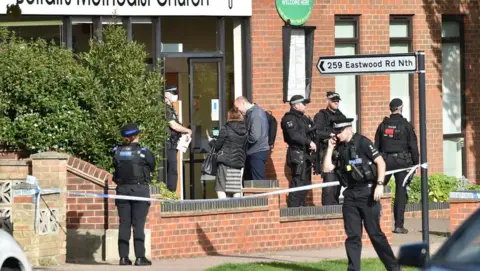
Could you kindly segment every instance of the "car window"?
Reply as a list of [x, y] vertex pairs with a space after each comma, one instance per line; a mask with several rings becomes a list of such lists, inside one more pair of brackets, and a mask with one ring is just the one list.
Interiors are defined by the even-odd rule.
[[444, 253], [443, 257], [438, 261], [447, 263], [449, 265], [456, 265], [468, 267], [475, 266], [480, 266], [480, 215], [477, 215], [473, 222]]

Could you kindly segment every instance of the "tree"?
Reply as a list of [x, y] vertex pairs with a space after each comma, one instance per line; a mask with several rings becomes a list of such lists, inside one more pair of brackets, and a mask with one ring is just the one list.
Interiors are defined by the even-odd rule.
[[110, 25], [104, 31], [105, 42], [90, 41], [91, 48], [89, 52], [76, 55], [66, 48], [50, 44], [43, 40], [27, 41], [16, 38], [14, 34], [3, 29], [0, 34], [0, 144], [16, 147], [29, 153], [33, 153], [50, 150], [62, 151], [83, 159], [107, 170], [112, 170], [111, 156], [113, 147], [121, 142], [120, 127], [129, 122], [136, 122], [142, 130], [141, 142], [155, 154], [157, 159], [157, 167], [160, 166], [160, 153], [165, 138], [166, 124], [163, 115], [165, 106], [160, 97], [163, 82], [163, 78], [156, 68], [150, 70], [144, 62], [147, 55], [142, 44], [127, 41], [125, 31], [121, 26]]

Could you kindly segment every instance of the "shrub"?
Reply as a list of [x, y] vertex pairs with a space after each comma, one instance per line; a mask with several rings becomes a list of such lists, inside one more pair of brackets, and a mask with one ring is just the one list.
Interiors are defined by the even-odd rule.
[[13, 146], [30, 153], [52, 150], [62, 151], [84, 158], [92, 151], [89, 140], [92, 136], [89, 128], [94, 124], [86, 107], [83, 95], [86, 89], [98, 90], [93, 74], [76, 62], [73, 58], [72, 52], [57, 46], [49, 46], [46, 41], [42, 40], [27, 42], [16, 38], [14, 34], [2, 29], [0, 37], [0, 144]]
[[124, 27], [109, 24], [104, 30], [104, 42], [90, 42], [90, 51], [79, 55], [80, 63], [90, 71], [98, 82], [100, 91], [93, 88], [85, 91], [85, 98], [90, 106], [89, 110], [92, 119], [95, 124], [94, 131], [101, 143], [97, 145], [96, 153], [101, 154], [94, 158], [95, 163], [105, 168], [111, 169], [111, 160], [109, 155], [113, 147], [121, 142], [120, 127], [129, 122], [136, 122], [142, 131], [140, 139], [142, 143], [152, 151], [156, 158], [157, 166], [160, 166], [160, 153], [165, 138], [166, 122], [163, 117], [165, 105], [160, 98], [160, 93], [163, 83], [163, 78], [157, 69], [150, 71], [144, 61], [147, 56], [144, 45], [128, 41]]
[[104, 30], [104, 42], [90, 41], [90, 51], [76, 56], [72, 51], [40, 39], [28, 41], [22, 40], [4, 28], [0, 29], [0, 145], [12, 147], [31, 154], [49, 150], [64, 152], [94, 164], [111, 172], [113, 171], [111, 157], [113, 147], [121, 143], [120, 128], [128, 122], [136, 122], [143, 131], [140, 138], [142, 144], [150, 149], [156, 157], [157, 168], [161, 166], [160, 155], [165, 137], [166, 123], [163, 117], [165, 105], [160, 95], [163, 83], [163, 79], [156, 66], [151, 71], [143, 60], [148, 56], [143, 45], [126, 39], [126, 32], [121, 26], [109, 25]]
[[[456, 177], [447, 176], [447, 175], [436, 173], [428, 176], [428, 198], [429, 202], [449, 202], [449, 194], [450, 192], [458, 190], [459, 186], [459, 182]], [[408, 203], [421, 203], [421, 180], [420, 176], [414, 176], [410, 185], [410, 189], [408, 192]], [[392, 191], [393, 201], [395, 196], [395, 181], [393, 176], [388, 185], [391, 187]]]

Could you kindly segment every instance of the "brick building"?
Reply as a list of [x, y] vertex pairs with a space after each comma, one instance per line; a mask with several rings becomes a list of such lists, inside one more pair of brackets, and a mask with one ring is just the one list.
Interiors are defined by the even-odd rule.
[[[179, 177], [178, 194], [186, 198], [215, 197], [213, 181], [204, 180], [200, 174], [201, 162], [208, 149], [205, 129], [213, 132], [222, 125], [235, 97], [244, 95], [273, 113], [279, 121], [288, 108], [283, 99], [282, 20], [276, 10], [275, 1], [259, 0], [164, 1], [160, 0], [134, 6], [111, 6], [114, 2], [103, 1], [100, 5], [88, 5], [88, 1], [67, 1], [51, 8], [46, 2], [21, 2], [22, 17], [13, 19], [0, 14], [0, 25], [16, 31], [18, 36], [27, 38], [40, 37], [62, 42], [77, 53], [89, 50], [88, 40], [93, 37], [102, 38], [101, 31], [107, 23], [124, 24], [129, 39], [143, 43], [151, 58], [145, 61], [150, 64], [161, 58], [167, 83], [178, 84], [180, 91], [178, 107], [183, 124], [191, 124], [195, 131], [195, 139], [189, 152], [179, 155]], [[476, 74], [480, 64], [476, 46], [479, 35], [480, 8], [470, 0], [460, 4], [455, 0], [443, 1], [439, 5], [426, 1], [373, 0], [361, 1], [338, 1], [316, 0], [313, 5], [313, 10], [305, 26], [315, 26], [312, 65], [311, 103], [307, 113], [312, 116], [325, 105], [325, 92], [332, 90], [339, 92], [343, 99], [339, 107], [347, 116], [356, 118], [355, 129], [372, 139], [378, 124], [388, 113], [388, 104], [392, 97], [401, 97], [405, 105], [404, 115], [415, 124], [418, 133], [418, 84], [416, 76], [406, 74], [321, 77], [315, 66], [319, 56], [350, 54], [379, 54], [422, 50], [426, 52], [427, 98], [427, 138], [429, 173], [439, 172], [458, 177], [465, 176], [474, 183], [477, 177], [476, 129], [479, 124], [475, 105], [480, 98], [475, 94]], [[276, 145], [267, 164], [268, 179], [278, 179], [282, 188], [288, 187], [289, 169], [284, 167], [286, 148], [279, 127]], [[316, 175], [313, 182], [321, 182]], [[117, 17], [110, 16], [115, 10]]]
[[[409, 52], [423, 50], [426, 54], [427, 140], [429, 173], [438, 172], [457, 177], [464, 176], [476, 183], [478, 174], [478, 152], [476, 132], [480, 123], [476, 117], [478, 113], [476, 106], [478, 99], [477, 73], [479, 62], [479, 7], [473, 3], [457, 4], [461, 1], [435, 1], [445, 3], [437, 6], [430, 1], [315, 1], [313, 12], [305, 26], [315, 26], [314, 57], [313, 62], [315, 66], [319, 56], [350, 54], [379, 54]], [[391, 98], [398, 97], [405, 101], [404, 116], [414, 123], [419, 137], [418, 81], [416, 76], [406, 74], [346, 76], [332, 77], [321, 76], [314, 66], [311, 98], [308, 114], [312, 116], [325, 105], [325, 91], [336, 90], [343, 98], [339, 108], [349, 117], [357, 117], [356, 130], [373, 139], [377, 126], [389, 113], [388, 104]], [[252, 29], [253, 100], [274, 112], [278, 119], [288, 110], [288, 105], [279, 106], [282, 95], [282, 21], [276, 12], [275, 5], [266, 1], [254, 1], [251, 23]], [[285, 147], [280, 134], [269, 169], [269, 176], [279, 178], [283, 187], [287, 186], [284, 174]]]

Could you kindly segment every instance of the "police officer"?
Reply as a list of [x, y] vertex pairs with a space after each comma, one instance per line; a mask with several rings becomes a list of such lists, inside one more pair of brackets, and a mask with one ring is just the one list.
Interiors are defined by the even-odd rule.
[[[316, 129], [316, 140], [318, 148], [317, 153], [315, 171], [316, 174], [322, 174], [323, 183], [339, 181], [334, 173], [322, 173], [322, 162], [324, 154], [328, 146], [328, 139], [334, 136], [333, 129], [333, 123], [338, 120], [346, 118], [344, 114], [339, 109], [339, 103], [341, 99], [339, 94], [334, 92], [329, 91], [327, 94], [327, 106], [325, 109], [321, 109], [314, 117], [314, 122]], [[340, 186], [330, 186], [322, 189], [322, 206], [339, 204], [339, 198], [341, 189]]]
[[[343, 192], [344, 198], [342, 210], [345, 230], [347, 237], [345, 243], [348, 260], [348, 270], [354, 270], [359, 271], [361, 262], [362, 230], [364, 225], [376, 253], [388, 271], [394, 271], [401, 270], [385, 235], [381, 230], [380, 221], [381, 205], [380, 200], [383, 195], [384, 188], [383, 183], [386, 165], [380, 154], [369, 139], [361, 135], [354, 133], [351, 126], [353, 119], [338, 120], [334, 124], [334, 132], [337, 137], [332, 137], [329, 141], [323, 167], [324, 172], [335, 172], [342, 184], [348, 188]], [[332, 164], [332, 155], [335, 147], [338, 151], [337, 164]]]
[[[306, 104], [308, 104], [308, 100], [305, 100], [303, 96], [299, 95], [294, 95], [290, 100], [291, 110], [284, 115], [281, 121], [281, 127], [283, 132], [284, 140], [288, 145], [289, 147], [287, 151], [287, 165], [291, 168], [292, 179], [290, 185], [291, 188], [303, 186], [311, 184], [311, 166], [307, 157], [310, 150], [316, 151], [316, 145], [313, 140], [308, 135], [313, 124], [313, 122], [304, 114], [306, 110]], [[295, 207], [304, 206], [305, 198], [308, 190], [290, 193], [288, 194], [287, 205], [290, 207]]]
[[[419, 155], [417, 143], [417, 138], [413, 127], [402, 115], [403, 104], [401, 99], [396, 98], [390, 101], [390, 109], [391, 113], [390, 117], [386, 117], [378, 127], [375, 137], [375, 144], [377, 148], [383, 155], [387, 166], [387, 170], [393, 170], [411, 167], [419, 163]], [[408, 230], [404, 228], [404, 216], [405, 208], [408, 198], [406, 187], [411, 178], [404, 186], [404, 180], [409, 171], [402, 171], [394, 174], [396, 186], [395, 192], [394, 213], [395, 226], [394, 233], [407, 234]], [[392, 175], [387, 175], [385, 179], [385, 184], [387, 184]]]
[[167, 144], [166, 148], [167, 154], [167, 176], [166, 185], [168, 190], [175, 192], [177, 187], [178, 172], [177, 167], [177, 145], [180, 138], [182, 134], [188, 134], [190, 137], [192, 133], [191, 129], [186, 128], [179, 123], [177, 113], [173, 105], [178, 99], [178, 91], [176, 85], [168, 85], [165, 90], [165, 101], [167, 105], [166, 114], [167, 121], [169, 125], [167, 129]]
[[[138, 141], [139, 129], [135, 123], [130, 123], [121, 128], [121, 135], [124, 137], [123, 146], [114, 148], [113, 164], [115, 169], [113, 180], [117, 185], [116, 190], [116, 195], [123, 195], [150, 198], [149, 185], [151, 181], [151, 173], [155, 167], [155, 160], [153, 154], [146, 148], [141, 146]], [[129, 253], [129, 242], [131, 234], [131, 228], [133, 225], [134, 241], [134, 249], [136, 257], [135, 265], [151, 265], [151, 262], [145, 256], [145, 249], [144, 242], [145, 236], [144, 229], [147, 215], [149, 210], [150, 202], [146, 201], [140, 201], [116, 199], [115, 203], [117, 207], [120, 220], [118, 242], [120, 261], [120, 265], [131, 265], [132, 263], [128, 257]]]

